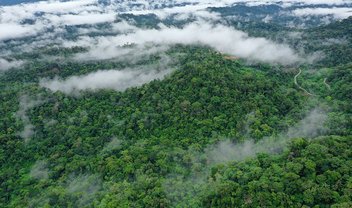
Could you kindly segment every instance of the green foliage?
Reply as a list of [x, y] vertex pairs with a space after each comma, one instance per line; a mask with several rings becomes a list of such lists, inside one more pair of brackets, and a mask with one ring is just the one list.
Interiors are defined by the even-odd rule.
[[[303, 118], [309, 100], [293, 83], [293, 74], [274, 69], [267, 65], [261, 65], [249, 67], [239, 61], [225, 59], [224, 55], [202, 47], [175, 46], [166, 53], [179, 61], [173, 66], [178, 69], [163, 80], [155, 80], [140, 87], [130, 88], [123, 92], [104, 90], [92, 92], [81, 92], [79, 96], [67, 95], [60, 92], [53, 93], [38, 86], [38, 80], [43, 77], [80, 75], [100, 69], [122, 69], [129, 63], [111, 61], [82, 63], [68, 62], [57, 63], [33, 58], [24, 68], [11, 70], [0, 76], [0, 189], [0, 207], [201, 207], [266, 206], [325, 205], [343, 206], [350, 203], [351, 169], [348, 165], [350, 137], [328, 137], [315, 142], [309, 142], [304, 139], [294, 140], [289, 151], [277, 156], [259, 155], [254, 159], [237, 163], [214, 166], [208, 174], [208, 162], [206, 156], [206, 148], [225, 138], [230, 138], [235, 142], [241, 142], [249, 138], [259, 141], [264, 137], [279, 134]], [[337, 84], [331, 89], [339, 93], [330, 97], [339, 100], [342, 106], [350, 99], [347, 91], [339, 90], [340, 86], [345, 86], [349, 79], [342, 81], [337, 77], [348, 76], [348, 69], [329, 74], [328, 81]], [[161, 57], [157, 55], [134, 64], [139, 67], [162, 61]], [[30, 123], [33, 127], [33, 133], [26, 142], [19, 134]], [[24, 108], [21, 99], [24, 95], [28, 97], [28, 107]], [[345, 116], [347, 111], [333, 111]], [[193, 177], [200, 180], [187, 180]]]
[[322, 59], [318, 62], [318, 66], [325, 66], [323, 67], [331, 66], [335, 66], [345, 64], [352, 62], [352, 48], [351, 50], [352, 42], [351, 30], [352, 26], [352, 17], [336, 22], [334, 22], [328, 25], [310, 29], [305, 31], [304, 32], [301, 39], [298, 40], [304, 44], [304, 49], [308, 52], [314, 52], [318, 51], [323, 52]]
[[330, 136], [311, 141], [300, 139], [294, 140], [290, 146], [289, 150], [279, 156], [265, 155], [259, 155], [255, 158], [243, 162], [235, 163], [219, 167], [211, 175], [211, 181], [205, 187], [202, 195], [203, 207], [236, 207], [240, 205], [247, 207], [311, 207], [315, 206], [324, 207], [347, 207], [351, 205], [352, 195], [350, 184], [351, 176], [351, 160], [352, 152], [349, 147], [352, 145], [352, 136], [344, 137]]

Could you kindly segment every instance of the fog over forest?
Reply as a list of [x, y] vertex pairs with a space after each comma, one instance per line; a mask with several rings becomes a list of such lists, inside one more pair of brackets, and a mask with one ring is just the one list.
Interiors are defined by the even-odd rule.
[[61, 0], [0, 0], [0, 207], [196, 207], [352, 207], [352, 142], [352, 0], [346, 0]]

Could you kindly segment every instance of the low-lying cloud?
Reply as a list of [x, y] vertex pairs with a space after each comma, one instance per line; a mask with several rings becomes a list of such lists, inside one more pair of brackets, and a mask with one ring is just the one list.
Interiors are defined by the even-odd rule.
[[22, 61], [14, 60], [10, 61], [2, 58], [0, 58], [0, 72], [3, 71], [5, 71], [12, 68], [20, 67], [23, 63]]
[[211, 164], [215, 164], [235, 160], [242, 160], [254, 156], [258, 153], [274, 153], [280, 151], [287, 146], [291, 139], [296, 138], [314, 138], [318, 136], [324, 135], [328, 129], [326, 128], [325, 123], [328, 118], [327, 113], [321, 108], [317, 107], [309, 112], [304, 119], [300, 121], [295, 125], [288, 129], [287, 132], [277, 136], [263, 138], [261, 141], [255, 142], [252, 140], [248, 140], [243, 143], [237, 144], [233, 143], [229, 140], [222, 141], [214, 146], [208, 148], [206, 153]]
[[[256, 142], [252, 140], [247, 140], [242, 143], [234, 143], [229, 140], [222, 141], [205, 149], [205, 153], [194, 152], [190, 153], [192, 161], [187, 167], [192, 167], [190, 174], [186, 178], [180, 175], [169, 174], [171, 175], [167, 178], [166, 178], [163, 184], [168, 198], [175, 204], [189, 205], [189, 200], [193, 200], [198, 198], [199, 191], [207, 182], [211, 167], [223, 163], [234, 161], [242, 161], [249, 158], [254, 157], [259, 153], [278, 153], [288, 146], [290, 142], [294, 138], [314, 138], [322, 134], [326, 130], [325, 123], [327, 119], [326, 112], [318, 107], [309, 112], [301, 121], [287, 131], [277, 136], [268, 137]], [[205, 159], [206, 163], [203, 162]]]
[[[303, 1], [284, 0], [280, 1], [276, 0], [261, 1], [255, 0], [222, 0], [218, 1], [202, 0], [189, 1], [183, 0], [167, 1], [161, 0], [147, 1], [143, 0], [137, 1], [107, 1], [103, 3], [97, 0], [76, 0], [72, 1], [45, 1], [0, 7], [0, 41], [31, 36], [36, 45], [47, 45], [55, 43], [61, 45], [73, 45], [66, 39], [64, 34], [68, 32], [67, 26], [73, 26], [86, 25], [77, 29], [77, 33], [70, 31], [69, 37], [75, 37], [74, 45], [91, 47], [90, 53], [83, 54], [77, 59], [104, 59], [114, 58], [129, 53], [127, 49], [119, 47], [125, 44], [135, 43], [139, 45], [139, 49], [143, 49], [145, 44], [167, 45], [176, 44], [201, 44], [210, 46], [221, 52], [230, 54], [237, 57], [259, 62], [276, 63], [288, 65], [304, 62], [303, 54], [299, 55], [286, 45], [281, 44], [262, 38], [249, 37], [246, 33], [220, 24], [221, 16], [208, 10], [209, 7], [224, 7], [240, 3], [246, 3], [248, 7], [263, 4], [276, 4], [284, 7], [291, 4], [308, 5], [316, 4], [335, 5], [348, 5], [348, 1], [342, 0], [313, 0]], [[178, 21], [183, 21], [188, 19], [197, 21], [182, 27], [168, 27], [161, 25], [156, 29], [145, 29], [137, 28], [133, 19], [128, 23], [120, 19], [119, 15], [127, 13], [136, 15], [147, 14], [154, 14], [161, 20], [171, 17]], [[296, 16], [317, 15], [331, 15], [341, 18], [347, 17], [350, 13], [348, 6], [343, 7], [323, 8], [301, 8], [297, 9], [292, 12]], [[101, 23], [107, 23], [102, 29], [93, 26]], [[29, 43], [25, 42], [22, 48], [27, 50]], [[104, 36], [97, 36], [96, 33], [105, 34]], [[89, 33], [95, 33], [93, 38]], [[120, 34], [115, 36], [110, 34]]]
[[330, 8], [305, 8], [297, 9], [293, 11], [293, 14], [299, 16], [323, 16], [330, 15], [334, 17], [336, 19], [344, 19], [350, 17], [348, 16], [352, 16], [352, 8], [346, 7], [334, 7]]
[[28, 95], [23, 95], [20, 97], [19, 104], [19, 109], [16, 113], [17, 118], [21, 119], [21, 120], [23, 123], [24, 127], [22, 131], [18, 133], [19, 136], [23, 138], [25, 142], [28, 142], [30, 138], [34, 135], [34, 127], [31, 122], [29, 117], [27, 115], [27, 111], [37, 106], [43, 102], [43, 101], [38, 98], [40, 97], [38, 97], [35, 99], [30, 98]]
[[31, 36], [37, 33], [37, 29], [32, 27], [33, 26], [25, 26], [17, 24], [9, 23], [1, 23], [0, 21], [0, 41], [5, 40], [23, 37], [30, 36]]
[[230, 54], [237, 57], [255, 61], [284, 64], [295, 64], [304, 60], [292, 49], [288, 45], [275, 43], [275, 42], [262, 38], [249, 37], [248, 34], [230, 27], [222, 25], [215, 25], [205, 22], [195, 22], [197, 23], [192, 23], [182, 28], [161, 26], [163, 27], [160, 29], [139, 29], [131, 33], [114, 36], [91, 38], [85, 37], [69, 45], [84, 45], [89, 46], [93, 52], [98, 49], [101, 48], [108, 51], [107, 56], [110, 54], [118, 54], [122, 51], [119, 47], [130, 44], [136, 44], [137, 46], [141, 46], [149, 44], [162, 45], [185, 44], [199, 44], [209, 46], [219, 51], [220, 52]]
[[105, 145], [102, 151], [102, 153], [108, 152], [115, 149], [120, 147], [122, 143], [122, 140], [119, 139], [115, 137], [113, 137], [110, 142]]
[[45, 79], [40, 80], [40, 86], [47, 88], [54, 92], [59, 91], [68, 94], [76, 94], [82, 91], [86, 90], [90, 91], [94, 91], [102, 89], [110, 89], [119, 91], [123, 91], [131, 87], [141, 86], [142, 85], [156, 79], [161, 79], [171, 72], [171, 69], [157, 70], [130, 69], [129, 69], [122, 70], [100, 70], [86, 75], [78, 76], [73, 76], [68, 78], [64, 80], [57, 77], [51, 80]]
[[1, 22], [20, 22], [25, 19], [34, 18], [36, 14], [41, 13], [53, 13], [57, 14], [72, 13], [78, 13], [82, 11], [92, 10], [98, 8], [89, 6], [98, 2], [95, 0], [75, 0], [73, 1], [41, 1], [33, 3], [24, 4], [20, 4], [11, 6], [0, 7], [0, 16]]
[[123, 14], [125, 13], [129, 14], [140, 15], [153, 14], [160, 18], [161, 19], [165, 19], [170, 16], [172, 15], [179, 14], [184, 15], [188, 17], [191, 15], [206, 17], [212, 19], [219, 19], [216, 15], [206, 11], [207, 7], [222, 7], [226, 6], [226, 4], [220, 1], [216, 1], [218, 2], [207, 3], [189, 4], [181, 6], [168, 7], [160, 9], [144, 10], [134, 10], [126, 12], [121, 13]]
[[73, 177], [72, 175], [68, 182], [67, 187], [66, 189], [68, 193], [73, 195], [73, 196], [77, 197], [78, 200], [77, 200], [75, 205], [79, 207], [84, 207], [88, 204], [94, 200], [96, 195], [102, 187], [102, 182], [99, 176], [98, 175], [94, 175], [84, 174], [85, 175], [80, 175]]
[[100, 13], [104, 13], [104, 8], [97, 5], [98, 1], [96, 0], [77, 0], [73, 1], [43, 1], [31, 3], [0, 7], [0, 41], [25, 37], [32, 36], [45, 32], [49, 28], [65, 25], [94, 24], [114, 20], [111, 14], [98, 14]]
[[32, 167], [30, 171], [30, 177], [34, 178], [35, 179], [48, 179], [49, 177], [49, 171], [47, 166], [48, 166], [47, 162], [42, 160], [39, 160], [35, 162], [35, 163]]
[[[89, 174], [87, 173], [83, 174], [79, 174], [71, 173], [68, 177], [64, 183], [58, 183], [43, 187], [43, 190], [34, 194], [28, 201], [30, 207], [50, 207], [52, 201], [52, 197], [56, 195], [58, 190], [60, 190], [60, 193], [63, 198], [60, 202], [68, 206], [77, 207], [90, 207], [91, 203], [95, 200], [97, 196], [103, 187], [103, 183], [100, 176], [96, 174]], [[46, 166], [46, 162], [38, 161], [33, 168], [37, 168], [37, 165], [40, 169]], [[71, 198], [75, 199], [74, 204], [65, 204], [64, 198]], [[46, 174], [41, 171], [38, 179], [46, 179]]]
[[67, 14], [59, 16], [54, 15], [46, 16], [55, 25], [66, 25], [70, 26], [75, 25], [83, 25], [87, 24], [92, 25], [107, 22], [113, 22], [116, 18], [116, 14], [112, 13], [105, 13], [107, 14], [101, 13], [92, 13], [85, 12], [75, 15], [71, 14]]

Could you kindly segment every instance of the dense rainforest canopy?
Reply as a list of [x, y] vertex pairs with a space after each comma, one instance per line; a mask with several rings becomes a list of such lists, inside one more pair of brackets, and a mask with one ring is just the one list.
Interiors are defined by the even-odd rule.
[[[193, 8], [189, 2], [173, 1], [173, 5], [160, 1], [143, 6], [133, 1], [126, 3], [129, 8], [143, 8], [137, 13], [130, 13], [125, 9], [115, 18], [114, 12], [112, 23], [98, 22], [92, 29], [87, 23], [79, 24], [68, 18], [76, 12], [58, 14], [62, 21], [68, 21], [61, 27], [46, 27], [47, 36], [24, 35], [19, 39], [0, 36], [0, 207], [127, 207], [330, 207], [339, 208], [352, 207], [352, 24], [352, 17], [336, 21], [332, 15], [326, 17], [327, 24], [317, 16], [306, 18], [288, 15], [297, 11], [320, 8], [319, 4], [267, 5], [249, 5], [243, 2], [229, 6], [208, 5], [199, 13], [168, 13], [174, 8]], [[41, 21], [59, 21], [47, 14], [49, 6], [40, 11], [21, 5], [29, 11], [37, 11], [22, 20], [23, 25], [36, 25]], [[3, 17], [9, 7], [0, 7], [0, 29], [9, 16]], [[63, 1], [57, 9], [70, 8], [81, 2]], [[185, 30], [192, 30], [203, 37], [193, 40]], [[108, 11], [110, 1], [96, 1]], [[238, 36], [240, 41], [236, 39], [219, 40], [223, 37]], [[352, 6], [347, 4], [335, 5], [334, 9]], [[128, 39], [122, 43], [116, 36]], [[322, 8], [328, 9], [332, 7], [323, 3]], [[95, 8], [90, 2], [86, 9]], [[208, 18], [213, 18], [211, 24], [207, 25]], [[192, 21], [200, 21], [198, 25], [192, 25]], [[186, 41], [178, 41], [180, 34]], [[152, 34], [146, 38], [145, 30]], [[246, 47], [237, 49], [244, 42]], [[270, 15], [270, 21], [262, 21]], [[219, 29], [221, 36], [214, 35]], [[228, 43], [236, 45], [234, 50]], [[253, 43], [259, 44], [251, 50]], [[47, 5], [43, 2], [33, 5]], [[130, 36], [130, 31], [138, 31]]]
[[[11, 200], [10, 206], [28, 206], [35, 207], [47, 205], [61, 207], [94, 205], [105, 207], [119, 205], [137, 207], [171, 206], [176, 202], [184, 205], [225, 207], [246, 204], [250, 206], [280, 206], [300, 204], [309, 206], [313, 204], [329, 205], [349, 203], [351, 183], [351, 152], [350, 148], [351, 137], [324, 137], [310, 141], [298, 139], [277, 156], [261, 155], [247, 161], [219, 165], [211, 162], [206, 147], [228, 138], [233, 142], [240, 142], [248, 139], [263, 140], [272, 135], [280, 135], [305, 117], [316, 105], [330, 112], [327, 122], [336, 125], [335, 120], [341, 123], [338, 129], [325, 127], [324, 135], [330, 132], [341, 135], [351, 135], [350, 95], [348, 87], [351, 80], [351, 67], [345, 66], [327, 74], [327, 83], [333, 83], [329, 90], [320, 79], [315, 89], [320, 98], [311, 98], [294, 85], [293, 77], [297, 71], [285, 72], [264, 65], [244, 66], [241, 62], [227, 59], [222, 55], [206, 48], [178, 46], [169, 52], [171, 56], [178, 55], [177, 69], [161, 81], [153, 81], [140, 87], [121, 92], [106, 90], [74, 96], [66, 95], [61, 92], [52, 93], [38, 86], [36, 82], [30, 81], [44, 74], [48, 76], [56, 71], [51, 70], [51, 64], [31, 63], [31, 69], [15, 70], [2, 76], [1, 104], [1, 144], [3, 148], [1, 154], [2, 167], [1, 176], [2, 203]], [[101, 62], [77, 66], [73, 63], [65, 63], [55, 66], [62, 76], [69, 76], [71, 66], [75, 66], [78, 74], [101, 67]], [[27, 122], [36, 127], [34, 134], [26, 141], [17, 133], [26, 128]], [[189, 180], [195, 175], [208, 174], [195, 188]], [[310, 86], [310, 82], [317, 83], [316, 78], [307, 76], [306, 85]], [[161, 57], [156, 57], [147, 62], [158, 62]], [[24, 123], [18, 119], [24, 116], [28, 120]], [[86, 184], [81, 187], [70, 187], [76, 184]], [[22, 102], [33, 103], [26, 107]], [[294, 129], [298, 136], [301, 129]]]

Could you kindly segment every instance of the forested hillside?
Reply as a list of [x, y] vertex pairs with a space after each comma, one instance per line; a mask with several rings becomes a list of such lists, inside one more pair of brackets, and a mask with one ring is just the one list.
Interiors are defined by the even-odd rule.
[[352, 17], [348, 18], [328, 25], [315, 28], [309, 30], [304, 33], [302, 39], [305, 44], [306, 51], [320, 51], [324, 52], [324, 58], [320, 62], [320, 66], [334, 66], [342, 64], [347, 64], [352, 62], [352, 58], [350, 54], [352, 54], [351, 48], [352, 44]]
[[253, 159], [238, 163], [234, 163], [223, 166], [214, 167], [211, 174], [210, 181], [205, 190], [202, 202], [205, 207], [231, 207], [241, 205], [248, 207], [307, 207], [316, 206], [349, 207], [352, 205], [351, 200], [351, 163], [351, 149], [347, 146], [351, 145], [352, 137], [343, 137], [331, 136], [319, 138], [312, 142], [301, 139], [294, 140], [286, 152], [278, 156], [262, 154]]
[[[317, 104], [295, 87], [292, 80], [294, 74], [275, 70], [267, 66], [246, 67], [238, 61], [229, 60], [222, 55], [206, 48], [190, 47], [176, 47], [170, 54], [183, 54], [178, 62], [178, 69], [161, 81], [153, 81], [138, 88], [131, 88], [124, 92], [104, 90], [93, 93], [82, 92], [78, 97], [64, 94], [60, 92], [52, 93], [41, 88], [35, 83], [22, 80], [15, 73], [21, 73], [22, 78], [33, 70], [18, 71], [2, 76], [2, 97], [1, 140], [3, 146], [1, 179], [5, 181], [2, 185], [4, 203], [11, 201], [11, 206], [30, 206], [34, 207], [48, 205], [63, 207], [72, 206], [78, 201], [80, 207], [94, 202], [103, 206], [110, 204], [124, 204], [128, 206], [171, 206], [174, 199], [165, 192], [170, 175], [176, 174], [180, 177], [189, 177], [198, 166], [199, 171], [210, 165], [204, 148], [230, 137], [232, 142], [239, 142], [251, 138], [259, 140], [266, 136], [280, 134], [305, 117], [305, 113]], [[346, 78], [345, 84], [349, 83], [351, 75], [344, 74], [343, 69], [328, 76], [328, 82], [336, 84], [331, 90], [338, 92], [335, 99], [344, 104], [349, 105], [349, 91], [338, 91], [344, 83], [335, 81], [336, 77], [341, 75]], [[224, 206], [228, 203], [236, 204], [241, 202], [232, 200], [218, 201], [211, 193], [204, 199], [185, 201], [182, 203], [203, 203], [207, 206], [212, 205]], [[35, 126], [35, 132], [24, 141], [18, 133], [29, 126]], [[37, 76], [49, 76], [54, 72], [48, 64], [41, 72], [36, 69]], [[347, 154], [339, 160], [343, 163], [348, 162], [351, 155], [347, 144], [340, 147]], [[61, 64], [56, 71], [64, 72], [68, 70], [69, 64]], [[76, 182], [83, 183], [95, 182], [76, 189], [72, 187]], [[344, 202], [346, 196], [325, 203]], [[278, 199], [283, 205], [297, 202], [292, 199], [285, 203]], [[344, 134], [349, 134], [351, 127], [349, 122]], [[336, 141], [336, 145], [343, 141], [350, 141], [348, 137]], [[303, 152], [306, 145], [294, 147]], [[305, 102], [312, 102], [312, 107], [304, 106]], [[347, 177], [341, 186], [347, 188]], [[25, 116], [25, 123], [18, 121]], [[350, 108], [346, 107], [346, 113], [350, 113]], [[128, 195], [119, 196], [120, 191]], [[289, 162], [281, 158], [281, 163]], [[194, 157], [200, 160], [195, 164]], [[209, 180], [215, 175], [209, 175]], [[236, 186], [230, 189], [235, 190]]]
[[84, 0], [62, 1], [56, 0], [3, 6], [0, 1], [0, 207], [8, 208], [23, 207], [101, 207], [141, 207], [195, 207], [326, 207], [343, 208], [352, 207], [352, 88], [351, 29], [352, 17], [348, 18], [352, 4], [345, 0], [331, 2], [309, 1], [269, 1], [265, 3], [254, 1], [227, 1], [212, 2], [200, 1], [106, 1]]

